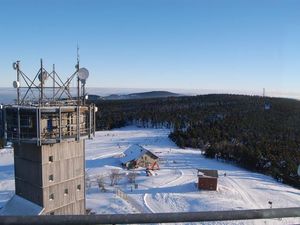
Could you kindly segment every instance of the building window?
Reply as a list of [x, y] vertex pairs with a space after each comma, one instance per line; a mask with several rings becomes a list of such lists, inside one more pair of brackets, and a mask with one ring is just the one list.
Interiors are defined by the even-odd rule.
[[64, 195], [68, 195], [68, 189], [65, 189], [64, 191]]
[[54, 200], [54, 194], [53, 193], [49, 195], [49, 200]]
[[49, 180], [51, 183], [54, 179], [54, 177], [52, 173], [50, 176], [49, 174]]
[[81, 190], [81, 185], [79, 185], [81, 184], [77, 185], [77, 191]]
[[50, 215], [54, 215], [54, 212], [50, 212]]
[[53, 156], [49, 156], [49, 162], [53, 162]]
[[47, 122], [47, 130], [48, 132], [52, 132], [53, 130], [53, 126], [52, 119], [48, 119]]

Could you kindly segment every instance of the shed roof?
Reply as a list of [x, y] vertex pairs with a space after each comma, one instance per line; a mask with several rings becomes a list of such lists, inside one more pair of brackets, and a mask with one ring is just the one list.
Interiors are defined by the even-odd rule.
[[150, 157], [155, 159], [159, 158], [157, 156], [150, 151], [139, 145], [131, 145], [129, 148], [124, 151], [124, 157], [120, 158], [120, 161], [123, 163], [131, 162], [130, 161], [139, 159], [140, 157], [146, 154]]
[[43, 209], [42, 207], [17, 195], [14, 195], [6, 204], [1, 210], [0, 208], [0, 215], [26, 215], [39, 215], [42, 213]]
[[201, 169], [198, 169], [198, 177], [209, 177], [218, 178], [218, 170]]

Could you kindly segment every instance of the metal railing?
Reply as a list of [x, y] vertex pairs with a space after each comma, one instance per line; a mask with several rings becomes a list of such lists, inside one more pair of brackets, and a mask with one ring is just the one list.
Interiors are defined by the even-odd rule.
[[292, 208], [283, 208], [263, 209], [219, 211], [184, 212], [172, 213], [153, 213], [131, 214], [112, 214], [90, 215], [69, 215], [23, 216], [0, 216], [0, 224], [7, 225], [47, 225], [69, 224], [76, 225], [85, 225], [108, 224], [136, 224], [159, 223], [195, 222], [220, 221], [246, 220], [257, 219], [264, 219], [296, 217], [300, 217], [300, 207], [296, 207]]

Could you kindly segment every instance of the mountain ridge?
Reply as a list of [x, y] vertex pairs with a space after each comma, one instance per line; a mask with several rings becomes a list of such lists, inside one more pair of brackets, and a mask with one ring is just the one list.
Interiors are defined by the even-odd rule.
[[149, 91], [147, 92], [141, 92], [126, 94], [113, 94], [106, 96], [103, 97], [98, 95], [89, 95], [89, 99], [92, 100], [101, 100], [99, 99], [106, 100], [118, 100], [137, 99], [143, 99], [156, 98], [160, 98], [175, 97], [184, 96], [183, 94], [179, 94], [167, 91]]

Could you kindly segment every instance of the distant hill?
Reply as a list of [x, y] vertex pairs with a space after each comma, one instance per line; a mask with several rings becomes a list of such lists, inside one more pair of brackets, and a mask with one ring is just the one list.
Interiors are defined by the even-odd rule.
[[118, 100], [135, 99], [140, 99], [157, 98], [174, 97], [183, 96], [179, 94], [166, 91], [152, 91], [150, 92], [132, 93], [131, 94], [121, 95], [113, 94], [103, 98], [106, 100]]
[[88, 100], [93, 101], [100, 100], [104, 98], [98, 95], [94, 95], [90, 94], [92, 95], [88, 95]]

